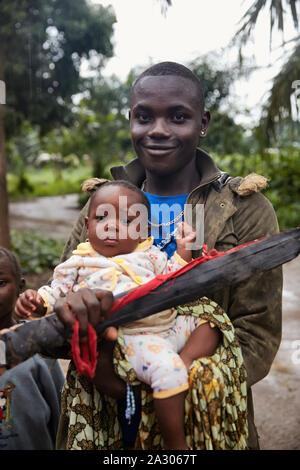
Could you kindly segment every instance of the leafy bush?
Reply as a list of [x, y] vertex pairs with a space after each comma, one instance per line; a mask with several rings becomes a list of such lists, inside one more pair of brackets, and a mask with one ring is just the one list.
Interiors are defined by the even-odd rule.
[[81, 192], [81, 186], [84, 180], [92, 176], [91, 167], [82, 165], [81, 167], [75, 169], [71, 168], [63, 169], [60, 178], [58, 178], [54, 170], [50, 168], [46, 168], [40, 169], [30, 168], [23, 176], [28, 184], [26, 189], [20, 191], [19, 179], [14, 174], [8, 174], [8, 189], [10, 199], [22, 199], [35, 197], [54, 196]]
[[300, 149], [295, 146], [291, 146], [277, 149], [270, 149], [263, 157], [258, 154], [246, 156], [236, 154], [223, 156], [213, 155], [219, 167], [233, 176], [245, 176], [250, 173], [254, 172], [263, 175], [269, 179], [269, 183], [268, 188], [264, 191], [264, 195], [270, 200], [276, 212], [281, 230], [294, 227], [300, 225], [300, 168], [299, 164], [300, 156]]
[[57, 240], [43, 237], [32, 231], [23, 232], [19, 232], [12, 230], [11, 233], [11, 249], [18, 257], [24, 274], [32, 273], [39, 274], [49, 269], [53, 269], [59, 262], [62, 251], [64, 245], [64, 241]]

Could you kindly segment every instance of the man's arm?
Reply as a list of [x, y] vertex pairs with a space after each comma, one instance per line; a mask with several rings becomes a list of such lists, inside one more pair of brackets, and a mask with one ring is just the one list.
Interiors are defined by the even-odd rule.
[[[282, 304], [282, 267], [258, 274], [246, 281], [214, 294], [213, 299], [222, 306], [228, 314], [234, 325], [242, 350], [247, 373], [247, 383], [250, 387], [267, 375], [280, 344], [281, 338]], [[275, 213], [269, 201], [262, 194], [258, 193], [247, 197], [239, 198], [239, 207], [233, 218], [234, 233], [238, 236], [237, 244], [240, 245], [256, 239], [278, 233], [278, 225]]]
[[117, 376], [114, 370], [113, 361], [113, 357], [114, 341], [108, 341], [103, 339], [100, 344], [99, 359], [96, 366], [95, 375], [92, 380], [96, 387], [98, 391], [118, 400], [126, 396], [126, 384], [121, 378]]

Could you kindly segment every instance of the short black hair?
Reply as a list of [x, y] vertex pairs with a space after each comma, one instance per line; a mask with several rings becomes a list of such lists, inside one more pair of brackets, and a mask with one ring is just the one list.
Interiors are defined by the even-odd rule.
[[107, 181], [97, 186], [96, 187], [93, 193], [90, 198], [90, 201], [88, 211], [88, 215], [89, 217], [91, 207], [96, 194], [99, 191], [104, 187], [111, 186], [121, 186], [126, 188], [138, 194], [141, 200], [142, 204], [146, 206], [149, 216], [150, 210], [150, 205], [149, 201], [147, 197], [143, 191], [133, 184], [126, 180], [115, 180], [113, 181]]
[[156, 76], [177, 76], [185, 78], [193, 82], [196, 86], [200, 101], [204, 110], [205, 102], [203, 88], [201, 82], [197, 76], [189, 69], [185, 66], [181, 64], [174, 62], [166, 61], [151, 66], [139, 75], [133, 84], [131, 92], [133, 91], [135, 87], [141, 79], [145, 77]]
[[22, 278], [22, 272], [20, 264], [15, 254], [11, 251], [3, 247], [0, 247], [0, 257], [6, 257], [10, 263], [12, 267], [13, 271], [16, 281], [17, 284], [19, 284]]

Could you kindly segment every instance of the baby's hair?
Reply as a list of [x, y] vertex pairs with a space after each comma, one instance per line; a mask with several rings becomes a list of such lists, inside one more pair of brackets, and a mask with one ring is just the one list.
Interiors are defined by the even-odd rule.
[[202, 85], [198, 77], [189, 69], [183, 65], [175, 62], [168, 62], [162, 62], [151, 66], [139, 75], [139, 76], [135, 81], [132, 87], [132, 91], [141, 79], [145, 77], [156, 76], [176, 76], [185, 78], [193, 82], [196, 86], [199, 96], [202, 108], [204, 108], [205, 99]]
[[125, 180], [116, 180], [114, 181], [107, 181], [96, 187], [90, 198], [90, 202], [88, 211], [88, 215], [89, 217], [91, 207], [96, 194], [103, 188], [105, 187], [112, 186], [119, 186], [124, 187], [134, 192], [140, 197], [141, 201], [141, 203], [145, 205], [149, 215], [150, 211], [150, 204], [148, 199], [144, 192], [133, 184]]
[[15, 254], [9, 250], [3, 247], [0, 247], [0, 257], [6, 257], [9, 261], [13, 269], [13, 272], [15, 276], [17, 284], [21, 281], [22, 277], [22, 272], [20, 264]]

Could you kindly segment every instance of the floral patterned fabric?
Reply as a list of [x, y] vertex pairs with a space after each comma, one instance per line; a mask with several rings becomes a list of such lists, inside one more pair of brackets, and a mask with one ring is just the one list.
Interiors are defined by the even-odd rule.
[[[215, 302], [204, 297], [197, 301], [177, 307], [178, 315], [192, 315], [213, 323], [222, 332], [222, 339], [214, 355], [194, 361], [189, 370], [189, 388], [185, 401], [185, 431], [188, 446], [194, 450], [224, 449], [241, 450], [247, 448], [248, 427], [247, 422], [247, 401], [246, 374], [241, 351], [232, 325], [227, 315]], [[57, 439], [57, 449], [67, 449], [120, 450], [125, 449], [120, 425], [118, 419], [117, 400], [102, 394], [83, 376], [79, 376], [71, 361], [62, 396], [62, 414]], [[148, 450], [158, 450], [164, 448], [155, 415], [152, 391], [147, 385], [141, 383], [141, 403], [142, 407], [141, 420], [135, 445], [135, 449]], [[125, 354], [123, 332], [119, 329], [119, 338], [114, 350], [114, 365], [116, 373], [125, 381], [134, 386], [138, 384], [135, 372], [132, 368]]]

